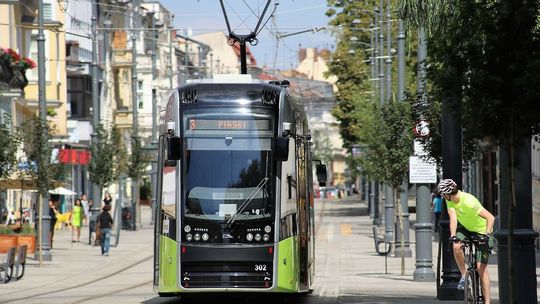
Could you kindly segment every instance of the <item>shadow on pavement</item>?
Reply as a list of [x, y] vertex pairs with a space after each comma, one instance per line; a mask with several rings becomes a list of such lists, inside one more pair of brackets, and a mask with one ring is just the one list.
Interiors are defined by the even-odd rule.
[[[143, 302], [146, 304], [169, 303], [187, 303], [199, 304], [204, 303], [235, 304], [239, 304], [243, 303], [248, 304], [336, 304], [355, 304], [360, 303], [383, 304], [391, 303], [414, 304], [420, 304], [437, 303], [438, 301], [432, 297], [417, 295], [413, 297], [390, 295], [373, 295], [351, 294], [345, 294], [338, 297], [320, 297], [316, 295], [280, 295], [270, 294], [266, 295], [258, 294], [213, 294], [209, 295], [190, 295], [185, 298], [162, 298], [156, 297]], [[444, 301], [445, 304], [449, 304], [462, 303], [462, 301]]]
[[[216, 293], [214, 294], [208, 294], [204, 295], [192, 294], [186, 296], [163, 298], [157, 297], [141, 302], [146, 304], [179, 303], [207, 304], [211, 303], [228, 304], [274, 304], [278, 303], [289, 304], [298, 304], [319, 303], [317, 296], [303, 295], [292, 295], [270, 294], [226, 294]], [[335, 302], [327, 302], [329, 303], [336, 303]]]

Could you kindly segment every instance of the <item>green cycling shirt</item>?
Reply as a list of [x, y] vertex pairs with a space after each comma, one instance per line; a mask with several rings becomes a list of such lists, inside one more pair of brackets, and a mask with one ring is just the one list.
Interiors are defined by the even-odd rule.
[[476, 197], [468, 193], [461, 191], [459, 203], [455, 203], [451, 201], [446, 200], [447, 205], [447, 209], [454, 209], [456, 212], [457, 219], [460, 224], [469, 231], [484, 234], [486, 231], [487, 221], [482, 217], [478, 215], [484, 208], [481, 204]]

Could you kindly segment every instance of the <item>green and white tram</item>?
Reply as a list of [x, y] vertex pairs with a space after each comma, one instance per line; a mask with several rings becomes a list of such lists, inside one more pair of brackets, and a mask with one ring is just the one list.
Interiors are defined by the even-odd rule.
[[[154, 251], [154, 289], [161, 297], [196, 292], [262, 292], [295, 293], [309, 292], [314, 280], [314, 219], [310, 138], [307, 120], [301, 99], [289, 90], [287, 83], [262, 83], [244, 79], [242, 82], [229, 83], [215, 80], [188, 84], [172, 91], [162, 108], [160, 116], [158, 160], [157, 199]], [[321, 183], [326, 179], [326, 168], [320, 163], [317, 167], [317, 176]]]

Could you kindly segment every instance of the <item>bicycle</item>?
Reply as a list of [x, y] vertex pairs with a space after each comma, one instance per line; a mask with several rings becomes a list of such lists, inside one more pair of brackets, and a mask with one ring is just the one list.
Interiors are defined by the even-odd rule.
[[[467, 238], [460, 241], [463, 250], [465, 255], [466, 261], [466, 268], [464, 291], [464, 303], [471, 304], [480, 304], [484, 303], [484, 300], [480, 283], [480, 279], [478, 270], [477, 265], [476, 257], [477, 253], [477, 247], [483, 245], [488, 241], [477, 235], [472, 235], [471, 239]], [[453, 241], [450, 241], [452, 246]]]

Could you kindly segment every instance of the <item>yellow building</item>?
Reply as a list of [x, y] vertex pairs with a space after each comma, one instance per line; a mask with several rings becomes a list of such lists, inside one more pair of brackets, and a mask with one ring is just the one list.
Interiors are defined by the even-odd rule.
[[[48, 118], [55, 127], [53, 137], [57, 138], [66, 136], [66, 77], [65, 54], [64, 14], [61, 10], [58, 2], [51, 0], [43, 0], [45, 25], [46, 91], [47, 106], [49, 114]], [[0, 0], [0, 47], [4, 49], [11, 49], [19, 55], [21, 59], [26, 57], [38, 64], [37, 38], [38, 30], [38, 1], [32, 0], [24, 0], [14, 1]], [[9, 69], [13, 74], [6, 74], [7, 69], [5, 65], [2, 70], [6, 75], [0, 83], [0, 114], [7, 113], [11, 115], [14, 125], [17, 126], [38, 113], [38, 68], [24, 70], [17, 67]], [[9, 189], [5, 191], [0, 191], [0, 207], [6, 208], [11, 211], [15, 211], [19, 208], [30, 208], [35, 200], [35, 194], [31, 191], [23, 191], [15, 189]], [[7, 188], [19, 187], [18, 183], [12, 184]]]
[[[63, 27], [65, 15], [57, 1], [43, 0], [45, 29], [46, 87], [46, 96], [49, 118], [55, 127], [54, 137], [61, 137], [66, 136], [66, 77], [65, 54], [65, 36]], [[27, 57], [38, 63], [37, 41], [37, 16], [38, 2], [29, 0], [11, 1], [0, 1], [0, 47], [13, 49], [22, 57]], [[15, 124], [20, 124], [25, 118], [38, 112], [38, 68], [25, 70], [28, 84], [24, 89], [24, 93], [19, 96], [11, 95], [11, 104], [3, 108], [12, 114]], [[7, 95], [3, 92], [2, 96]]]

